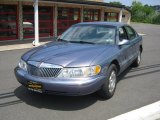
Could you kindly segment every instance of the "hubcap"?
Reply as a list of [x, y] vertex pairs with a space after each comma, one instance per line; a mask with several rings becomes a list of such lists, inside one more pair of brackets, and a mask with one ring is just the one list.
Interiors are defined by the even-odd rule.
[[116, 72], [113, 70], [111, 73], [110, 77], [109, 78], [109, 91], [111, 94], [114, 90], [116, 85]]
[[141, 53], [139, 52], [138, 58], [137, 61], [138, 59], [138, 64], [140, 64], [141, 58]]

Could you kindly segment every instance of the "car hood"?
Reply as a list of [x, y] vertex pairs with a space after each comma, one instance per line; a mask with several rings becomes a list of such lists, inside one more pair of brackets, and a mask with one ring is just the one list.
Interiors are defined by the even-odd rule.
[[31, 50], [22, 56], [22, 60], [23, 59], [27, 61], [33, 61], [49, 63], [57, 65], [60, 65], [64, 67], [72, 67], [83, 66], [87, 66], [91, 65], [92, 62], [97, 56], [105, 51], [107, 50], [105, 49], [110, 49], [111, 47], [110, 45], [106, 45], [90, 44], [71, 43], [61, 42], [51, 42], [51, 43], [41, 46], [32, 50]]

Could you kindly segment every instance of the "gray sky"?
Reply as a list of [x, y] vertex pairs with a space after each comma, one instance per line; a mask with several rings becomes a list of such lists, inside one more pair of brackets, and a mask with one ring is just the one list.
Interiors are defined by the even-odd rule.
[[[136, 0], [139, 1], [143, 4], [154, 5], [160, 5], [160, 0]], [[108, 2], [118, 1], [125, 5], [130, 6], [131, 5], [133, 0], [104, 0], [104, 2], [110, 3]]]

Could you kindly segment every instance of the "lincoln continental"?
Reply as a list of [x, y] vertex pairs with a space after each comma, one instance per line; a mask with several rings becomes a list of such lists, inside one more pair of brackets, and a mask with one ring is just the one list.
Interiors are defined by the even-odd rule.
[[143, 49], [142, 42], [142, 38], [132, 27], [128, 25], [123, 23], [113, 22], [84, 22], [73, 25], [62, 34], [55, 40], [51, 42], [41, 46], [32, 49], [27, 52], [21, 57], [18, 65], [15, 69], [15, 74], [18, 81], [20, 83], [24, 86], [31, 91], [47, 94], [51, 94], [73, 96], [78, 96], [87, 95], [93, 93], [97, 93], [101, 98], [106, 99], [111, 98], [114, 94], [116, 89], [117, 81], [117, 77], [125, 70], [130, 66], [138, 67], [141, 62], [141, 56]]

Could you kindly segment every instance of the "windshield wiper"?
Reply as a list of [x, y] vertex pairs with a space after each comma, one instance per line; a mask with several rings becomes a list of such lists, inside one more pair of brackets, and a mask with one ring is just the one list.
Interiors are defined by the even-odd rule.
[[69, 42], [69, 41], [62, 39], [58, 39], [57, 41]]
[[84, 44], [82, 43], [86, 44], [84, 43], [89, 44], [96, 44], [92, 42], [82, 41], [70, 41], [68, 42], [75, 43], [81, 43]]

